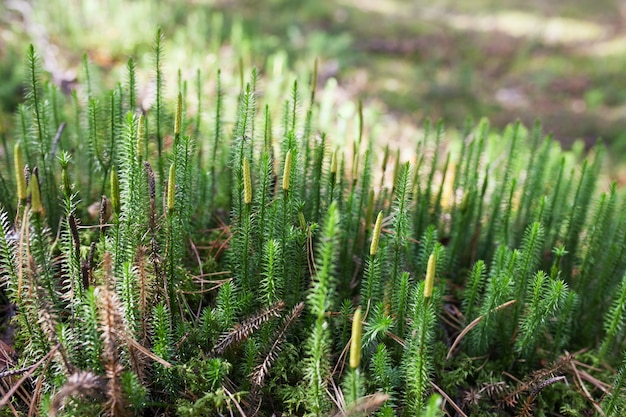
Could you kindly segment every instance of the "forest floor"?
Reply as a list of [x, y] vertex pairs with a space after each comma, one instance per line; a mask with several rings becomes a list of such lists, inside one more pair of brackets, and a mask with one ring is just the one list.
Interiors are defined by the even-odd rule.
[[[24, 10], [24, 0], [11, 0], [4, 5], [11, 10], [0, 44], [16, 43], [14, 34], [21, 31], [37, 43], [37, 30], [31, 29], [37, 21], [51, 33], [46, 39], [59, 53], [69, 55], [65, 66], [78, 67], [80, 63], [78, 49], [98, 50], [102, 66], [124, 65], [127, 52], [148, 51], [154, 27], [161, 25], [168, 37], [180, 41], [195, 28], [184, 19], [199, 10], [210, 9], [224, 14], [224, 34], [234, 20], [243, 22], [244, 31], [260, 45], [253, 53], [270, 53], [280, 47], [299, 59], [321, 58], [320, 79], [336, 78], [342, 90], [352, 99], [359, 98], [375, 103], [401, 124], [419, 124], [426, 118], [443, 118], [449, 127], [462, 129], [467, 117], [488, 117], [498, 129], [519, 118], [528, 125], [540, 119], [546, 133], [551, 133], [567, 147], [577, 140], [583, 140], [588, 148], [599, 138], [612, 146], [614, 159], [622, 160], [626, 150], [626, 78], [623, 74], [626, 57], [626, 3], [611, 0], [577, 1], [556, 0], [552, 1], [482, 0], [472, 2], [380, 0], [321, 0], [313, 2], [266, 1], [261, 8], [258, 2], [250, 0], [224, 0], [208, 3], [195, 0], [163, 3], [172, 10], [166, 14], [148, 0], [134, 3], [148, 5], [141, 32], [130, 37], [121, 36], [125, 29], [114, 29], [113, 25], [128, 25], [128, 16], [120, 18], [111, 15], [105, 32], [91, 26], [91, 35], [81, 37], [58, 18], [43, 20], [40, 9], [46, 4], [52, 9], [60, 0], [41, 2], [34, 0], [32, 18]], [[103, 5], [96, 0], [88, 0], [81, 6], [87, 13]], [[0, 64], [0, 76], [14, 78], [17, 73]], [[0, 100], [12, 102], [7, 93], [0, 90]], [[0, 49], [0, 56], [8, 66], [11, 57], [4, 56]], [[131, 16], [133, 9], [128, 8], [123, 11]]]

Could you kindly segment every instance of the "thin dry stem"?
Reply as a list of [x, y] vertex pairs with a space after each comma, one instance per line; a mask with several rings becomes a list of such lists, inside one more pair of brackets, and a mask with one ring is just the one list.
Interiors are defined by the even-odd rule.
[[580, 387], [583, 392], [583, 394], [601, 416], [604, 416], [605, 414], [601, 407], [593, 398], [587, 389], [575, 364], [570, 361], [570, 365], [575, 374], [577, 384], [576, 385]]
[[390, 397], [389, 395], [381, 392], [377, 392], [375, 393], [361, 398], [357, 400], [355, 404], [349, 409], [345, 411], [340, 411], [332, 415], [331, 417], [339, 417], [360, 416], [364, 414], [367, 415], [372, 413], [379, 409]]
[[[37, 411], [37, 406], [40, 400], [44, 378], [38, 378], [34, 389], [31, 397], [28, 416], [29, 417], [33, 416]], [[52, 360], [53, 356], [50, 356], [47, 360], [45, 364], [41, 373], [45, 374]]]
[[32, 374], [39, 366], [56, 353], [60, 346], [57, 344], [42, 358], [38, 362], [31, 366], [29, 370], [25, 372], [23, 376], [18, 380], [0, 400], [0, 408], [7, 404], [15, 393], [24, 382], [29, 379]]
[[232, 394], [229, 390], [224, 387], [222, 387], [224, 391], [229, 397], [233, 402], [240, 413], [241, 417], [246, 417], [246, 415], [241, 406], [237, 400]]
[[456, 403], [448, 396], [446, 392], [437, 385], [431, 381], [431, 384], [435, 390], [439, 392], [445, 399], [445, 400], [451, 404], [451, 405], [457, 412], [461, 417], [468, 417]]
[[[470, 324], [469, 323], [466, 327], [457, 337], [450, 348], [448, 353], [446, 357], [446, 361], [450, 358], [454, 350], [458, 345], [467, 333], [475, 327], [484, 319], [484, 315], [475, 318]], [[491, 310], [488, 314], [496, 312], [502, 309], [510, 306], [516, 303], [517, 300], [511, 300], [496, 307], [492, 312]]]

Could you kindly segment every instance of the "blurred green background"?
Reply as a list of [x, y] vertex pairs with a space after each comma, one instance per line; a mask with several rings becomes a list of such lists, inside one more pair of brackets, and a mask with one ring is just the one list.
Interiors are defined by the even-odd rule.
[[[245, 67], [257, 66], [264, 78], [289, 77], [294, 73], [310, 73], [315, 58], [319, 59], [319, 85], [330, 81], [336, 101], [350, 104], [359, 98], [383, 118], [378, 140], [408, 141], [425, 119], [443, 118], [450, 128], [462, 128], [467, 117], [488, 117], [498, 129], [518, 118], [528, 124], [540, 119], [546, 133], [553, 133], [566, 147], [581, 139], [588, 147], [600, 138], [611, 147], [613, 162], [620, 162], [626, 154], [626, 2], [603, 0], [477, 0], [465, 2], [449, 1], [366, 0], [268, 1], [238, 0], [1, 0], [0, 9], [0, 119], [5, 130], [12, 128], [12, 115], [21, 99], [26, 46], [33, 42], [51, 79], [69, 92], [81, 76], [81, 59], [84, 52], [100, 71], [97, 76], [108, 88], [123, 77], [128, 56], [137, 58], [141, 84], [149, 92], [152, 45], [157, 26], [165, 32], [166, 69], [172, 97], [175, 93], [178, 68], [183, 79], [193, 80], [198, 69], [203, 70], [206, 85], [218, 67], [228, 77], [237, 77], [240, 59]], [[626, 184], [626, 176], [615, 170], [611, 176]]]

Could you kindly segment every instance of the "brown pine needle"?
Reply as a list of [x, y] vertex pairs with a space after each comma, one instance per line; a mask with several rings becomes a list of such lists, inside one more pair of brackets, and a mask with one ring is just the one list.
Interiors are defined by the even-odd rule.
[[447, 393], [433, 382], [431, 380], [431, 384], [435, 390], [439, 392], [445, 399], [445, 400], [451, 404], [451, 405], [457, 412], [461, 417], [468, 417], [462, 410], [447, 394]]
[[17, 390], [32, 374], [36, 369], [50, 357], [56, 353], [60, 346], [60, 344], [55, 345], [49, 352], [36, 363], [29, 368], [20, 379], [11, 388], [0, 400], [0, 408], [7, 404], [10, 400], [13, 395]]
[[[484, 319], [485, 315], [482, 315], [473, 320], [470, 324], [465, 327], [455, 340], [450, 348], [448, 353], [446, 357], [446, 361], [451, 357], [452, 353], [457, 346], [466, 334], [470, 331], [475, 327]], [[487, 314], [489, 314], [510, 306], [516, 303], [517, 300], [511, 300], [504, 303], [494, 309]]]
[[241, 416], [242, 417], [247, 417], [241, 406], [235, 397], [224, 387], [222, 387], [224, 391], [234, 403]]
[[364, 414], [366, 415], [375, 412], [383, 403], [389, 399], [390, 395], [380, 392], [375, 393], [361, 398], [357, 400], [356, 404], [352, 407], [344, 412], [340, 411], [332, 415], [332, 417], [344, 417], [360, 415]]
[[[40, 399], [42, 390], [42, 386], [45, 378], [38, 378], [36, 383], [35, 388], [32, 394], [30, 403], [28, 417], [34, 416], [37, 411], [37, 404]], [[42, 370], [42, 374], [44, 374], [48, 368], [54, 356], [50, 356], [46, 361]]]
[[593, 398], [587, 389], [583, 382], [580, 374], [574, 363], [570, 362], [570, 365], [573, 371], [576, 378], [577, 384], [582, 390], [584, 395], [587, 399], [587, 400], [591, 402], [593, 406], [599, 414], [599, 415], [604, 416], [605, 414], [600, 406]]
[[578, 366], [584, 366], [589, 367], [589, 365], [582, 363], [578, 361], [572, 361], [572, 364], [577, 366], [577, 370], [581, 378], [586, 381], [590, 383], [595, 387], [600, 390], [607, 394], [610, 392], [611, 385], [610, 385], [605, 382], [599, 380], [588, 373], [584, 371], [578, 369]]
[[166, 368], [169, 369], [173, 367], [173, 365], [164, 359], [158, 356], [143, 346], [138, 342], [128, 335], [125, 339], [125, 342], [130, 346], [131, 346], [145, 356], [162, 365]]

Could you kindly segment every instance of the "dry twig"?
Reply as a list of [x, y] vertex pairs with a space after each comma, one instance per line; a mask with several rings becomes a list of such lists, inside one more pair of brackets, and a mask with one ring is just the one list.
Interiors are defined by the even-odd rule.
[[[452, 353], [466, 334], [480, 323], [484, 319], [485, 315], [481, 315], [475, 319], [469, 324], [466, 327], [457, 337], [450, 348], [446, 358], [447, 361], [451, 357]], [[497, 307], [493, 310], [488, 313], [488, 314], [496, 312], [502, 309], [510, 306], [516, 303], [517, 300], [511, 300], [504, 303]]]

